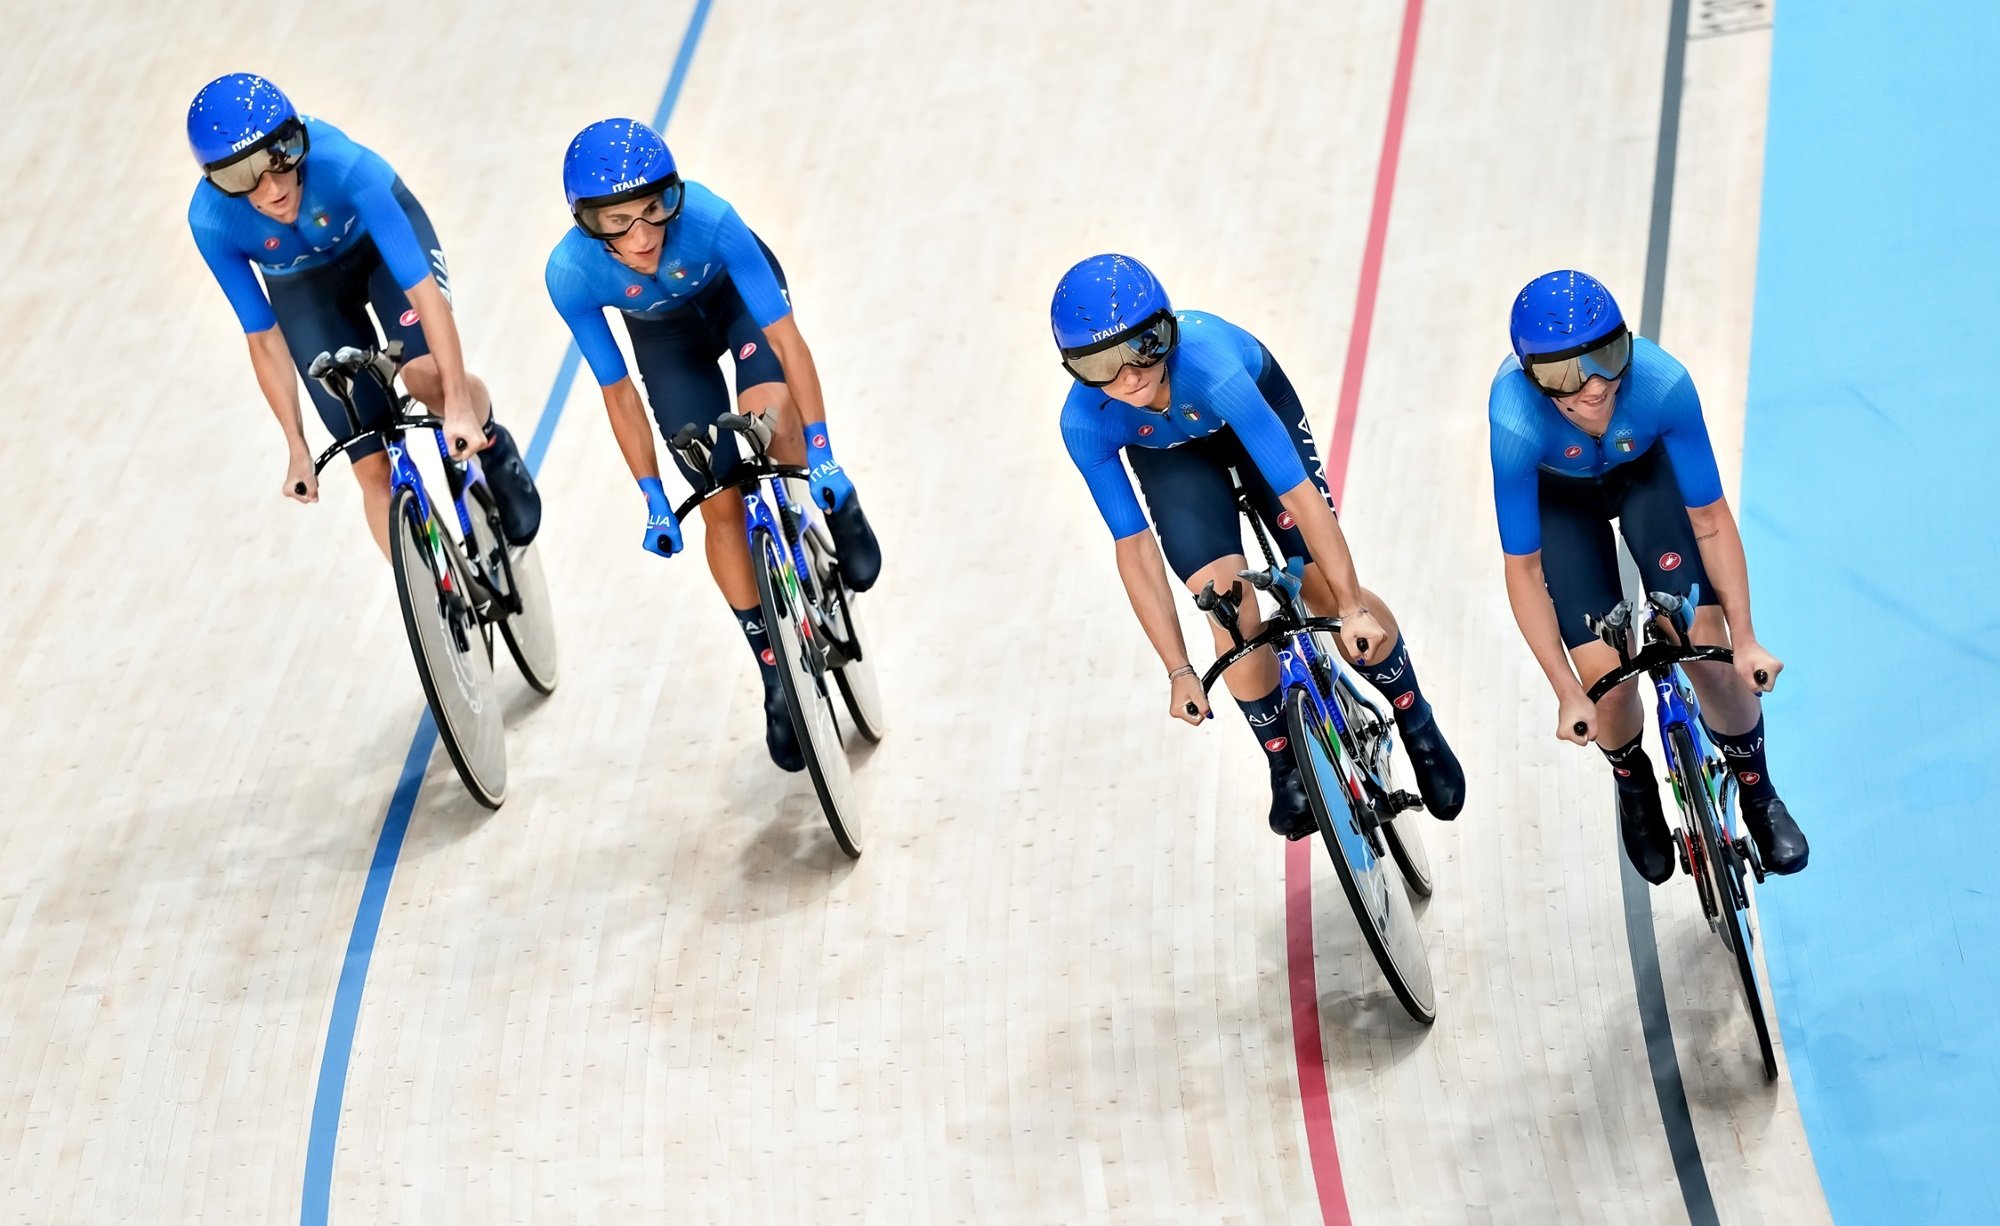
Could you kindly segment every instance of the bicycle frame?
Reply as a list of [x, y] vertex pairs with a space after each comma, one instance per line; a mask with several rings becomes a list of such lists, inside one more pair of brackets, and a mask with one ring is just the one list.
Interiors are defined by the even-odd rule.
[[[861, 658], [854, 645], [829, 632], [820, 601], [825, 595], [806, 557], [804, 538], [815, 526], [786, 488], [787, 480], [810, 480], [807, 469], [773, 462], [768, 453], [770, 426], [760, 418], [730, 414], [718, 419], [717, 425], [751, 437], [751, 454], [742, 461], [751, 471], [705, 489], [697, 489], [675, 508], [675, 519], [683, 521], [704, 502], [733, 490], [741, 495], [748, 538], [761, 528], [782, 545], [786, 559], [785, 580], [795, 595], [803, 588], [807, 635], [818, 641], [830, 669]], [[668, 442], [696, 472], [712, 473], [712, 442], [698, 426], [689, 425]]]
[[[1735, 782], [1731, 772], [1712, 769], [1713, 747], [1701, 720], [1698, 701], [1680, 668], [1673, 664], [1648, 671], [1657, 695], [1656, 713], [1662, 745], [1666, 747], [1671, 776], [1677, 791], [1680, 787], [1681, 772], [1672, 772], [1674, 751], [1671, 730], [1677, 727], [1686, 728], [1701, 762], [1680, 764], [1688, 779], [1700, 779], [1709, 792], [1715, 811], [1720, 817], [1726, 835], [1733, 840], [1735, 836], [1735, 807], [1731, 802]], [[1676, 796], [1677, 801], [1685, 810], [1687, 798]]]
[[[426, 524], [436, 524], [435, 503], [415, 463], [407, 451], [404, 436], [409, 429], [430, 429], [438, 448], [463, 542], [472, 540], [473, 523], [468, 494], [472, 486], [486, 482], [482, 470], [471, 458], [455, 459], [448, 450], [440, 417], [410, 412], [414, 398], [395, 389], [392, 372], [400, 365], [401, 341], [392, 341], [378, 354], [344, 347], [336, 356], [323, 353], [312, 363], [310, 374], [341, 403], [351, 433], [326, 448], [315, 461], [316, 474], [334, 457], [369, 437], [381, 439], [390, 467], [390, 490], [409, 489]], [[353, 396], [352, 379], [357, 371], [365, 371], [381, 391], [390, 406], [390, 424], [374, 429], [362, 429]], [[441, 552], [445, 545], [433, 531], [430, 543], [439, 575], [448, 586], [450, 569]], [[510, 574], [505, 592], [489, 593], [511, 612], [520, 611]], [[484, 579], [482, 559], [472, 559], [474, 572]]]
[[[1387, 787], [1356, 761], [1357, 738], [1331, 688], [1339, 685], [1358, 701], [1373, 706], [1348, 679], [1344, 667], [1313, 642], [1316, 632], [1338, 633], [1339, 620], [1308, 616], [1289, 590], [1273, 590], [1279, 608], [1260, 633], [1247, 641], [1236, 631], [1233, 612], [1223, 624], [1237, 644], [1217, 660], [1202, 677], [1203, 690], [1210, 692], [1230, 667], [1268, 646], [1277, 654], [1280, 695], [1300, 686], [1308, 694], [1318, 715], [1335, 731], [1329, 747], [1353, 800], [1360, 801], [1367, 812], [1371, 842], [1380, 819], [1372, 799], [1390, 800]], [[1248, 520], [1262, 556], [1271, 570], [1279, 570], [1275, 552], [1233, 468], [1231, 474], [1239, 515]], [[1214, 616], [1214, 605], [1202, 606]]]
[[[1716, 768], [1714, 748], [1701, 720], [1698, 701], [1679, 664], [1688, 661], [1733, 662], [1733, 654], [1728, 648], [1692, 646], [1686, 638], [1689, 628], [1674, 617], [1679, 608], [1662, 608], [1650, 597], [1641, 606], [1647, 613], [1641, 625], [1644, 646], [1592, 686], [1587, 695], [1595, 704], [1624, 682], [1643, 673], [1652, 681], [1656, 695], [1656, 716], [1677, 804], [1684, 813], [1689, 811], [1688, 797], [1682, 794], [1683, 778], [1706, 789], [1726, 842], [1736, 842], [1735, 781], [1731, 771]], [[1689, 764], [1675, 761], [1673, 729], [1684, 729], [1700, 760]], [[1678, 645], [1663, 636], [1656, 627], [1660, 618], [1671, 620], [1682, 640]]]

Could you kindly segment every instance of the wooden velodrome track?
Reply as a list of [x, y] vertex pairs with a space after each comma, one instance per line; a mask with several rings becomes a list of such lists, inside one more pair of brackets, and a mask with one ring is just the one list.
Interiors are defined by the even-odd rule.
[[[652, 113], [690, 26], [690, 5], [296, 5], [15, 5], [8, 15], [0, 315], [10, 334], [0, 446], [0, 1221], [346, 1221], [1685, 1221], [1691, 1216], [1643, 1038], [1601, 761], [1552, 740], [1553, 705], [1506, 612], [1486, 475], [1484, 401], [1514, 289], [1551, 266], [1593, 269], [1637, 312], [1644, 282], [1671, 6], [1664, 0], [1572, 5], [1434, 0], [1422, 10], [1377, 274], [1369, 240], [1406, 5], [762, 4], [722, 0], [706, 16], [667, 132], [685, 172], [729, 197], [784, 259], [842, 444], [889, 556], [868, 613], [894, 729], [857, 771], [867, 856], [838, 857], [805, 783], [764, 758], [751, 663], [697, 559], [665, 563], [639, 550], [640, 511], [587, 376], [549, 405], [567, 339], [541, 288], [541, 262], [567, 222], [556, 173], [569, 135], [602, 115]], [[1307, 900], [1262, 821], [1264, 773], [1231, 711], [1199, 732], [1167, 721], [1158, 668], [1122, 599], [1109, 545], [1053, 426], [1064, 385], [1043, 322], [1054, 277], [1100, 248], [1140, 255], [1176, 297], [1252, 328], [1282, 359], [1328, 441], [1345, 379], [1355, 391], [1342, 516], [1367, 581], [1392, 597], [1473, 788], [1462, 820], [1425, 829], [1441, 881], [1422, 918], [1439, 984], [1440, 1022], [1421, 1034], [1389, 997], [1322, 862]], [[278, 498], [283, 457], [227, 310], [186, 235], [185, 101], [211, 75], [255, 69], [392, 160], [429, 208], [450, 254], [468, 357], [523, 440], [547, 419], [544, 546], [566, 655], [562, 688], [541, 702], [506, 668], [512, 796], [497, 814], [474, 806], [439, 753], [415, 796], [346, 1044], [335, 991], [421, 708], [389, 582], [344, 476], [309, 510]], [[1662, 337], [1695, 370], [1732, 480], [1747, 362], [1769, 29], [1688, 42]], [[1762, 1084], [1726, 965], [1678, 881], [1652, 907], [1700, 1180], [1722, 1221], [1810, 1223], [1826, 1213], [1789, 1089]], [[1296, 1032], [1290, 984], [1304, 970], [1319, 1004]], [[1288, 961], [1288, 921], [1310, 923], [1312, 962]], [[1350, 355], [1358, 299], [1373, 309], [1367, 344]]]

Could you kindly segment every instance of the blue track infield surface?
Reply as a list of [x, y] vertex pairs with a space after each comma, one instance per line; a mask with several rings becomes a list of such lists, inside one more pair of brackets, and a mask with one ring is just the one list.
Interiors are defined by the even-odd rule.
[[1758, 897], [1792, 1076], [1827, 1199], [1838, 1223], [2000, 1222], [2000, 734], [2000, 413], [1985, 365], [1995, 350], [2000, 254], [2000, 4], [1856, 0], [1782, 5], [1776, 26], [1742, 505], [1759, 636], [1789, 667], [1767, 707], [1773, 777], [1814, 844], [1805, 874], [1767, 883]]

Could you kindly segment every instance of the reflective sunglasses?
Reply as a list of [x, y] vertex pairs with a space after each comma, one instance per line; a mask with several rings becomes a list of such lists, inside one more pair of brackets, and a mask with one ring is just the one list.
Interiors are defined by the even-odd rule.
[[261, 142], [228, 161], [204, 167], [204, 176], [219, 190], [230, 197], [243, 197], [254, 191], [265, 175], [285, 173], [297, 168], [309, 149], [309, 138], [304, 125], [295, 119], [283, 124]]
[[574, 215], [577, 226], [590, 237], [606, 241], [622, 237], [641, 222], [662, 228], [680, 214], [684, 203], [684, 185], [677, 175], [669, 177], [663, 184], [650, 185], [635, 193], [603, 198], [579, 205]]
[[1631, 334], [1622, 327], [1609, 337], [1593, 341], [1579, 348], [1547, 354], [1525, 356], [1521, 360], [1522, 368], [1545, 395], [1552, 397], [1568, 396], [1579, 392], [1592, 376], [1616, 381], [1626, 373], [1631, 360]]
[[1078, 381], [1089, 387], [1103, 387], [1116, 380], [1124, 367], [1149, 368], [1163, 361], [1176, 346], [1178, 334], [1177, 322], [1171, 312], [1163, 310], [1136, 326], [1093, 346], [1062, 351], [1063, 366]]

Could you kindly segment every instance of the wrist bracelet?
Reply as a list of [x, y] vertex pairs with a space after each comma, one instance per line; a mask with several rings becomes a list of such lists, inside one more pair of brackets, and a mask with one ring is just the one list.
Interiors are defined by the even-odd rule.
[[1197, 675], [1197, 670], [1190, 664], [1185, 664], [1169, 672], [1169, 679], [1170, 683], [1183, 675], [1193, 676]]

